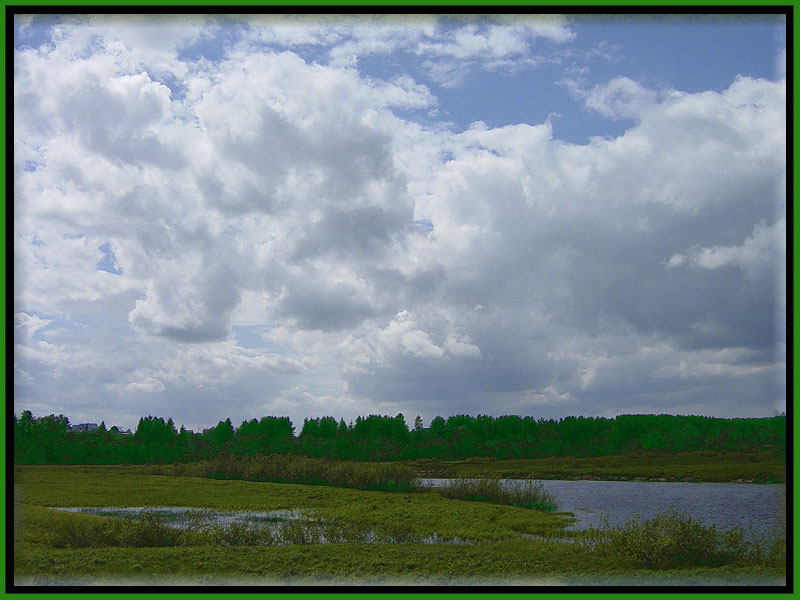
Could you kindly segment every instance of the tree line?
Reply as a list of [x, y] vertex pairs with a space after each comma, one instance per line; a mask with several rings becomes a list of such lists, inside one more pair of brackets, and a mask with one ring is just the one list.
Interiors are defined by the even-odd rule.
[[720, 418], [697, 416], [651, 415], [623, 415], [612, 418], [578, 416], [547, 420], [517, 416], [457, 415], [446, 418], [437, 415], [426, 428], [418, 415], [410, 429], [403, 415], [358, 417], [350, 423], [327, 416], [305, 420], [298, 435], [289, 417], [266, 416], [260, 419], [246, 420], [236, 428], [228, 418], [201, 434], [177, 429], [172, 418], [142, 416], [133, 435], [124, 435], [115, 428], [108, 429], [103, 422], [96, 431], [72, 431], [68, 417], [59, 414], [36, 417], [28, 410], [14, 417], [13, 445], [15, 464], [130, 464], [187, 462], [210, 459], [221, 454], [239, 456], [271, 454], [292, 454], [348, 460], [390, 461], [425, 458], [460, 459], [472, 457], [529, 458], [552, 456], [601, 456], [645, 451], [672, 452], [711, 450], [774, 450], [786, 452], [786, 417], [750, 418]]

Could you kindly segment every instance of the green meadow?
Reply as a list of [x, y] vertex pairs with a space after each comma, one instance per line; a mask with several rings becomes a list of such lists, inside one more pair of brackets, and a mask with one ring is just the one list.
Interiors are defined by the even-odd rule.
[[[578, 533], [565, 529], [573, 519], [549, 505], [532, 508], [512, 505], [514, 499], [494, 497], [483, 488], [454, 488], [444, 494], [423, 488], [412, 491], [380, 491], [324, 485], [283, 483], [146, 473], [143, 466], [16, 466], [15, 475], [14, 582], [21, 585], [197, 584], [432, 585], [598, 585], [611, 584], [782, 585], [785, 578], [785, 540], [772, 539], [753, 545], [730, 533], [717, 532], [685, 515], [664, 515], [650, 523], [631, 523], [623, 528]], [[160, 507], [187, 507], [199, 511], [292, 511], [303, 519], [275, 523], [269, 531], [246, 522], [174, 530], [154, 510]], [[54, 507], [145, 507], [139, 519], [122, 519], [58, 510]]]

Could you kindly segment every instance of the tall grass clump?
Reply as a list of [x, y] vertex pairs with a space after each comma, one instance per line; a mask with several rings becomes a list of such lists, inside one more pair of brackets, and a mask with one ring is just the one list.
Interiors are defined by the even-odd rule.
[[443, 486], [431, 489], [445, 498], [494, 503], [541, 510], [550, 512], [555, 511], [557, 507], [556, 500], [545, 490], [540, 482], [529, 481], [519, 482], [513, 487], [503, 486], [499, 478], [485, 479], [477, 479], [459, 478], [448, 482]]
[[744, 529], [738, 527], [723, 531], [718, 530], [715, 525], [706, 525], [701, 521], [674, 510], [670, 510], [644, 521], [638, 516], [621, 525], [609, 526], [608, 522], [601, 528], [592, 528], [579, 534], [579, 543], [602, 556], [617, 556], [631, 560], [636, 566], [655, 569], [694, 566], [718, 566], [732, 564], [764, 565], [775, 567], [785, 563], [785, 535], [770, 539], [765, 536], [756, 537], [754, 541], [747, 540]]
[[245, 546], [274, 545], [276, 542], [276, 537], [272, 529], [265, 527], [261, 527], [254, 523], [245, 521], [243, 522], [235, 521], [226, 525], [218, 524], [213, 524], [206, 527], [203, 531], [217, 544], [223, 546]]
[[70, 514], [53, 515], [48, 519], [46, 541], [52, 546], [58, 548], [93, 547], [153, 547], [199, 545], [206, 541], [204, 537], [194, 532], [171, 528], [162, 516], [153, 512], [144, 511], [140, 517], [110, 518]]
[[244, 456], [220, 455], [210, 460], [172, 466], [158, 474], [166, 474], [240, 480], [313, 485], [325, 485], [370, 490], [406, 492], [413, 491], [417, 485], [416, 473], [411, 466], [395, 463], [370, 463], [334, 460], [293, 455], [274, 455]]

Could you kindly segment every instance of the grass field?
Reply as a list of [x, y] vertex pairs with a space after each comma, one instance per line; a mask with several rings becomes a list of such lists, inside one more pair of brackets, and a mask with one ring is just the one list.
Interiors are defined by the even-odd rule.
[[[16, 584], [138, 585], [223, 584], [351, 584], [588, 585], [637, 583], [644, 584], [779, 585], [785, 577], [785, 564], [741, 561], [700, 568], [692, 565], [641, 568], [635, 556], [613, 551], [598, 552], [585, 545], [552, 539], [563, 535], [570, 518], [563, 514], [513, 506], [452, 499], [430, 492], [377, 492], [333, 487], [223, 480], [141, 474], [136, 467], [102, 466], [29, 466], [15, 468], [15, 521], [14, 572]], [[236, 542], [227, 537], [196, 532], [174, 533], [143, 523], [112, 526], [108, 517], [61, 512], [49, 507], [134, 507], [182, 506], [219, 511], [244, 510], [300, 510], [315, 524], [376, 533], [378, 542], [315, 543], [301, 537], [294, 543], [263, 546]], [[421, 543], [435, 535], [439, 543]]]

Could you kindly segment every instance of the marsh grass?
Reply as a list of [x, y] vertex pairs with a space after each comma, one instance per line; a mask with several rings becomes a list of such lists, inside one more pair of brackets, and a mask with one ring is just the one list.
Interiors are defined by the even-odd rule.
[[147, 471], [152, 474], [198, 477], [226, 480], [238, 480], [311, 485], [321, 485], [379, 491], [407, 492], [414, 491], [417, 486], [416, 472], [411, 466], [398, 463], [371, 463], [314, 458], [296, 455], [274, 455], [246, 456], [220, 455], [210, 460], [181, 464], [150, 466]]
[[744, 529], [738, 527], [723, 531], [717, 529], [715, 525], [709, 525], [675, 510], [669, 510], [643, 522], [639, 516], [621, 525], [611, 526], [606, 522], [603, 527], [577, 532], [576, 537], [578, 544], [601, 556], [617, 556], [629, 559], [638, 567], [653, 569], [706, 566], [717, 567], [724, 565], [756, 565], [774, 567], [785, 565], [785, 534], [777, 532], [773, 535], [751, 535], [749, 539]]
[[[345, 577], [356, 583], [372, 578], [413, 577], [426, 584], [442, 579], [451, 582], [469, 577], [523, 578], [552, 576], [557, 579], [589, 577], [606, 585], [608, 576], [637, 577], [636, 585], [665, 585], [690, 575], [694, 585], [706, 585], [715, 578], [747, 583], [752, 578], [769, 578], [767, 585], [782, 585], [785, 578], [785, 543], [782, 558], [779, 544], [767, 539], [752, 545], [736, 565], [644, 569], [627, 555], [594, 549], [594, 545], [563, 542], [569, 520], [561, 514], [481, 502], [458, 502], [433, 493], [394, 494], [338, 488], [177, 477], [157, 477], [133, 467], [107, 466], [41, 466], [15, 468], [14, 481], [20, 488], [20, 503], [14, 507], [14, 580], [59, 584], [82, 577], [93, 585], [111, 577], [142, 583], [154, 577], [252, 577], [261, 582], [266, 576], [291, 585], [306, 577]], [[174, 506], [193, 507], [198, 527], [175, 531], [181, 537], [165, 541], [174, 545], [154, 546], [160, 535], [175, 535], [151, 530], [148, 538], [138, 532], [140, 546], [113, 546], [137, 538], [113, 536], [116, 519], [50, 509], [54, 506], [75, 507], [91, 505], [114, 511], [113, 506]], [[215, 534], [201, 531], [209, 522], [203, 514], [228, 511], [286, 511], [286, 536], [268, 545], [254, 544], [248, 527], [227, 528]], [[50, 541], [61, 527], [61, 547], [54, 548]], [[300, 516], [306, 519], [305, 527], [290, 524]], [[142, 526], [142, 521], [130, 520], [129, 527]], [[471, 545], [458, 545], [458, 539], [474, 541]], [[98, 528], [92, 535], [87, 528]]]
[[211, 460], [186, 464], [156, 465], [149, 467], [147, 472], [160, 475], [203, 477], [222, 480], [234, 480], [342, 487], [373, 491], [399, 492], [403, 493], [432, 490], [445, 498], [493, 503], [554, 512], [556, 508], [556, 500], [544, 490], [541, 483], [529, 481], [512, 487], [503, 486], [498, 478], [475, 480], [463, 478], [449, 483], [442, 487], [430, 488], [420, 485], [414, 468], [406, 464], [396, 463], [370, 463], [313, 458], [293, 455], [243, 456], [221, 455]]
[[215, 520], [212, 512], [192, 511], [177, 516], [164, 510], [144, 509], [140, 512], [124, 512], [118, 509], [101, 511], [90, 514], [72, 511], [63, 513], [47, 509], [38, 509], [36, 519], [39, 529], [46, 532], [43, 540], [46, 545], [57, 548], [122, 547], [162, 547], [207, 545], [230, 546], [263, 546], [347, 543], [435, 543], [443, 541], [436, 536], [422, 536], [397, 525], [379, 531], [362, 522], [340, 522], [324, 519], [298, 519], [266, 518], [251, 516], [238, 517], [222, 522]]
[[499, 478], [481, 479], [458, 478], [448, 482], [442, 486], [431, 488], [432, 490], [445, 498], [493, 503], [554, 512], [557, 508], [557, 503], [554, 497], [545, 490], [540, 482], [528, 481], [519, 483], [512, 487], [504, 486]]
[[49, 545], [56, 548], [100, 547], [105, 546], [132, 547], [152, 547], [201, 545], [208, 542], [207, 537], [195, 530], [183, 530], [170, 527], [165, 518], [156, 512], [146, 510], [136, 517], [114, 518], [99, 516], [68, 513], [59, 514], [54, 511], [46, 511], [52, 514], [37, 513], [36, 524], [39, 530], [44, 532], [43, 539]]

